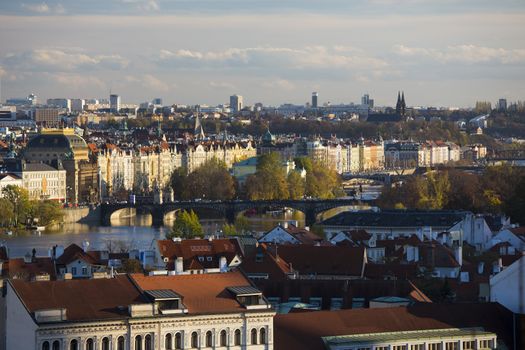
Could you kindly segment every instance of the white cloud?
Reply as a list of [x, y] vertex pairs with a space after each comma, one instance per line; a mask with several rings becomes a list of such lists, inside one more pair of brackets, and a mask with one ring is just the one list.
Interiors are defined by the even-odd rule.
[[394, 48], [394, 52], [400, 56], [409, 57], [423, 56], [442, 63], [454, 62], [470, 64], [494, 62], [505, 64], [525, 63], [525, 49], [510, 49], [486, 47], [469, 44], [468, 45], [449, 46], [443, 49], [412, 47], [397, 44]]
[[148, 74], [145, 74], [142, 79], [144, 87], [156, 91], [161, 91], [165, 92], [170, 90], [170, 85], [164, 81], [157, 78], [152, 75]]
[[21, 4], [22, 8], [23, 8], [32, 12], [40, 13], [42, 14], [51, 12], [50, 11], [50, 7], [44, 2], [40, 3], [42, 4], [29, 4], [23, 3]]
[[277, 89], [281, 90], [290, 91], [295, 89], [295, 84], [294, 84], [288, 80], [284, 79], [276, 79], [274, 80], [268, 80], [262, 83], [262, 86], [269, 89]]
[[48, 71], [72, 71], [78, 69], [93, 69], [97, 68], [102, 69], [118, 70], [126, 67], [130, 62], [119, 55], [90, 55], [82, 52], [74, 51], [68, 51], [61, 49], [33, 49], [35, 50], [9, 54], [4, 57], [4, 62], [8, 65], [23, 70]]
[[157, 11], [161, 9], [157, 0], [119, 0], [119, 2], [126, 4], [130, 4], [134, 5], [135, 9], [139, 10], [140, 11]]
[[307, 69], [311, 68], [320, 69], [344, 69], [348, 70], [355, 69], [383, 69], [389, 65], [386, 61], [366, 54], [360, 49], [338, 46], [333, 47], [317, 46], [309, 46], [301, 48], [272, 47], [230, 48], [220, 51], [196, 51], [181, 49], [174, 52], [166, 50], [161, 51], [159, 57], [161, 62], [175, 62], [179, 65], [193, 66], [228, 67], [236, 67], [260, 68], [271, 67], [277, 69], [283, 68], [290, 69]]

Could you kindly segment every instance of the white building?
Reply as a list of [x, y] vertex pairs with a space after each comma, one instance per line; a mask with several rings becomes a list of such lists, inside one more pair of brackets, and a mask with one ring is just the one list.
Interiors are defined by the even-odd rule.
[[12, 280], [7, 283], [5, 301], [5, 328], [0, 333], [5, 335], [6, 349], [43, 350], [97, 349], [108, 350], [152, 350], [200, 348], [249, 349], [258, 350], [273, 349], [273, 317], [275, 313], [260, 291], [253, 287], [245, 276], [239, 272], [230, 273], [175, 276], [120, 275], [114, 278], [27, 282], [20, 280]]
[[243, 97], [239, 95], [233, 95], [231, 96], [230, 97], [230, 106], [231, 110], [233, 113], [237, 113], [241, 111], [244, 106], [243, 101]]
[[491, 301], [497, 302], [503, 305], [514, 313], [525, 314], [525, 258], [523, 255], [520, 259], [490, 278], [490, 297]]
[[121, 98], [119, 95], [113, 94], [111, 95], [110, 96], [110, 111], [113, 113], [117, 113], [120, 111], [121, 105]]

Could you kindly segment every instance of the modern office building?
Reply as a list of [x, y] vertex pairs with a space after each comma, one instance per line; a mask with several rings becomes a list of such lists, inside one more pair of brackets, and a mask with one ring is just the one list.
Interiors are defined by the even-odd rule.
[[110, 97], [110, 111], [113, 113], [117, 113], [120, 111], [121, 105], [121, 98], [120, 96], [115, 94], [111, 94]]
[[243, 106], [243, 97], [239, 95], [233, 95], [231, 96], [230, 97], [230, 107], [233, 113], [237, 113], [242, 110]]
[[77, 113], [83, 112], [84, 108], [84, 107], [86, 103], [84, 99], [74, 99], [72, 100], [71, 101], [71, 111]]
[[317, 92], [313, 92], [312, 95], [311, 104], [312, 108], [318, 108], [318, 94]]
[[34, 112], [34, 118], [37, 125], [48, 127], [59, 127], [61, 120], [61, 115], [65, 110], [62, 108], [36, 108]]

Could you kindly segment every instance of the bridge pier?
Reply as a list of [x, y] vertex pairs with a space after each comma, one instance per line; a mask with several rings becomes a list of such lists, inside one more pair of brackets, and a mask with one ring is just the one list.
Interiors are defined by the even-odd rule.
[[225, 214], [226, 219], [229, 224], [234, 224], [235, 222], [236, 216], [236, 212], [234, 208], [232, 207], [230, 207], [226, 209]]
[[163, 210], [159, 207], [157, 207], [153, 209], [151, 213], [152, 219], [152, 226], [157, 227], [163, 226], [164, 224], [164, 214]]
[[315, 209], [309, 209], [305, 211], [305, 225], [309, 227], [311, 227], [316, 223], [317, 217]]

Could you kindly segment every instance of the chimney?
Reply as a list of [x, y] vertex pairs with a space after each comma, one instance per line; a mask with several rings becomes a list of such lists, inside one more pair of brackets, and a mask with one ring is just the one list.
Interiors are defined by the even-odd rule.
[[478, 267], [478, 274], [481, 274], [479, 275], [483, 274], [484, 268], [484, 262], [479, 262]]
[[84, 252], [87, 252], [90, 244], [89, 241], [85, 240], [84, 242], [83, 240], [82, 247], [82, 248]]
[[228, 268], [227, 264], [227, 260], [226, 257], [222, 256], [221, 255], [219, 265], [220, 271], [221, 273], [226, 272], [227, 272]]
[[462, 266], [462, 246], [458, 246], [454, 248], [455, 258], [459, 265]]
[[175, 270], [176, 274], [182, 274], [183, 270], [183, 258], [178, 256], [175, 262]]
[[287, 229], [289, 225], [287, 221], [286, 221], [282, 223], [282, 227], [285, 229]]

